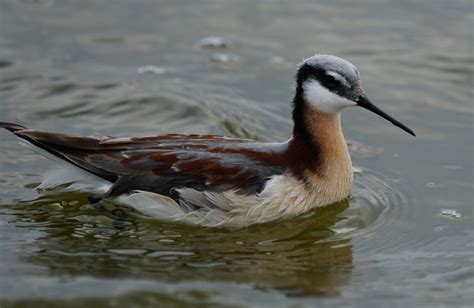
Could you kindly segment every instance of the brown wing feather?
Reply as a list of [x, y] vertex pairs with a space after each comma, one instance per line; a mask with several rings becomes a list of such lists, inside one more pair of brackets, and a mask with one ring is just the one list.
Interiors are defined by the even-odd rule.
[[187, 187], [199, 190], [222, 190], [233, 189], [243, 193], [255, 193], [260, 189], [268, 177], [285, 172], [285, 158], [282, 144], [262, 144], [252, 140], [212, 135], [197, 135], [173, 134], [154, 136], [124, 138], [75, 136], [28, 129], [20, 126], [5, 126], [0, 123], [0, 127], [7, 128], [16, 135], [85, 170], [114, 183], [109, 194], [115, 195], [134, 190], [146, 190], [172, 196], [173, 189]]

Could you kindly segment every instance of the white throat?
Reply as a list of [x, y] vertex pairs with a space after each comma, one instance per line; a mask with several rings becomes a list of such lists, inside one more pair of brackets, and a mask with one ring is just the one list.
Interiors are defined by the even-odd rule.
[[323, 113], [330, 114], [339, 114], [343, 109], [347, 107], [356, 105], [356, 103], [338, 95], [330, 91], [319, 83], [318, 81], [313, 79], [314, 80], [305, 81], [303, 85], [305, 100], [316, 110]]

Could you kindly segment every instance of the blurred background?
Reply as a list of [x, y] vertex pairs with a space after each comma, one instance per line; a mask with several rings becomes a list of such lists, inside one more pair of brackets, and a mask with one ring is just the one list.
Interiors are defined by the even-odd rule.
[[123, 136], [176, 132], [224, 134], [266, 141], [285, 141], [291, 134], [290, 108], [296, 67], [301, 60], [316, 53], [330, 53], [347, 59], [359, 67], [365, 89], [373, 102], [418, 133], [416, 139], [366, 110], [348, 109], [343, 115], [345, 134], [350, 141], [355, 171], [355, 185], [352, 199], [293, 220], [263, 225], [236, 231], [187, 227], [155, 221], [111, 204], [104, 210], [92, 208], [85, 193], [52, 194], [33, 190], [51, 163], [21, 146], [9, 133], [0, 132], [0, 306], [107, 306], [134, 304], [141, 306], [184, 306], [195, 303], [205, 306], [298, 306], [333, 305], [378, 306], [388, 303], [415, 306], [470, 306], [474, 300], [474, 232], [473, 219], [474, 189], [473, 26], [474, 10], [472, 0], [411, 0], [309, 1], [137, 0], [133, 1], [5, 0], [0, 3], [0, 119], [40, 129], [71, 133]]

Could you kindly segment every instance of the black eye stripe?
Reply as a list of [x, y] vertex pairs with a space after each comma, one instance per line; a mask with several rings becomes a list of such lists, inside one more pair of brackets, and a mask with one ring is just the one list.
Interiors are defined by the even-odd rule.
[[352, 84], [350, 79], [342, 80], [331, 74], [325, 69], [318, 67], [313, 66], [305, 63], [301, 66], [297, 72], [297, 90], [300, 94], [303, 90], [304, 92], [303, 85], [305, 81], [315, 80], [319, 82], [323, 87], [336, 94], [349, 100], [353, 100], [358, 94], [354, 91], [356, 84]]
[[330, 90], [334, 91], [338, 88], [342, 88], [343, 87], [342, 83], [333, 76], [329, 75], [324, 69], [316, 68], [305, 63], [299, 70], [297, 74], [297, 78], [299, 85], [309, 78], [313, 78], [317, 80], [324, 86]]
[[339, 80], [338, 80], [333, 76], [326, 74], [322, 76], [321, 81], [326, 84], [328, 85], [335, 86], [340, 86], [341, 84]]
[[341, 82], [338, 80], [333, 76], [329, 75], [326, 73], [323, 74], [316, 77], [319, 82], [325, 87], [331, 91], [338, 93], [340, 92], [338, 91], [344, 88]]

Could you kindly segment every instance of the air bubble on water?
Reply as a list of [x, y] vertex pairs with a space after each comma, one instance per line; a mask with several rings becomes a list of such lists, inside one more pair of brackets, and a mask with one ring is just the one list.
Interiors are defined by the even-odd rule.
[[216, 36], [209, 36], [204, 38], [199, 41], [199, 45], [201, 48], [212, 49], [223, 49], [230, 48], [232, 42], [228, 39], [224, 37]]
[[461, 213], [459, 211], [451, 209], [442, 209], [440, 213], [441, 213], [441, 215], [449, 216], [453, 218], [457, 218], [457, 219], [462, 217]]
[[239, 57], [235, 55], [231, 54], [223, 53], [215, 53], [211, 55], [210, 60], [212, 62], [217, 63], [221, 63], [226, 64], [235, 63], [239, 61]]
[[352, 168], [352, 172], [355, 174], [363, 174], [364, 172], [362, 168], [353, 166]]
[[165, 68], [153, 65], [145, 65], [138, 68], [137, 71], [140, 74], [150, 73], [155, 74], [162, 74], [166, 73], [166, 69]]

